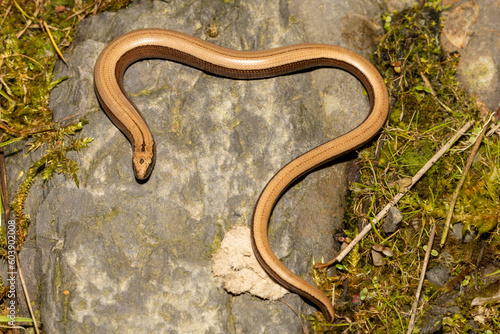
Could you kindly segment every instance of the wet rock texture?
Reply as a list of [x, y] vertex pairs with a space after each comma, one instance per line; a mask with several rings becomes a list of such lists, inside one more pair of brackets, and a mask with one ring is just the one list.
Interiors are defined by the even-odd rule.
[[499, 106], [500, 78], [499, 72], [500, 64], [500, 24], [500, 1], [496, 0], [482, 1], [457, 1], [447, 0], [444, 4], [453, 6], [445, 15], [445, 19], [442, 39], [443, 45], [447, 51], [454, 51], [459, 52], [461, 57], [458, 72], [460, 80], [467, 84], [471, 91], [477, 93], [486, 106], [492, 110], [497, 110]]
[[[166, 28], [181, 31], [225, 47], [240, 50], [259, 50], [297, 43], [313, 42], [343, 45], [366, 55], [374, 42], [352, 34], [348, 27], [358, 27], [368, 39], [375, 38], [380, 31], [376, 23], [383, 7], [375, 1], [254, 1], [139, 1], [116, 13], [104, 13], [84, 21], [79, 27], [73, 48], [66, 56], [69, 65], [57, 64], [56, 77], [68, 76], [67, 80], [55, 89], [51, 98], [56, 120], [78, 113], [90, 121], [81, 134], [95, 139], [90, 148], [75, 156], [81, 167], [79, 189], [72, 181], [61, 178], [35, 185], [28, 200], [27, 211], [31, 216], [30, 239], [21, 252], [24, 274], [31, 277], [28, 287], [47, 333], [301, 333], [299, 321], [290, 309], [281, 302], [264, 301], [246, 294], [234, 297], [222, 290], [220, 279], [213, 278], [211, 256], [230, 227], [236, 224], [249, 225], [254, 204], [267, 181], [285, 164], [310, 149], [353, 128], [364, 119], [368, 111], [368, 102], [360, 84], [354, 77], [340, 70], [324, 69], [264, 80], [242, 81], [220, 78], [180, 64], [159, 60], [142, 61], [132, 66], [125, 75], [125, 88], [145, 117], [157, 142], [157, 164], [149, 181], [140, 185], [134, 178], [131, 163], [131, 147], [122, 133], [111, 123], [98, 104], [93, 87], [93, 68], [98, 54], [112, 39], [128, 31], [148, 27]], [[334, 254], [333, 234], [340, 228], [343, 211], [345, 187], [345, 163], [337, 162], [319, 170], [298, 181], [283, 197], [275, 209], [269, 232], [273, 249], [289, 268], [307, 279], [312, 259], [331, 258]], [[296, 296], [289, 293], [285, 298], [298, 312], [307, 313], [314, 310]], [[12, 180], [27, 166], [11, 166]]]

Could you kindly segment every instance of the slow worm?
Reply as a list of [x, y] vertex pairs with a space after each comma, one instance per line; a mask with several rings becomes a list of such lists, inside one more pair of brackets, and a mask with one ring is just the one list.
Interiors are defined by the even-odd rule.
[[279, 198], [290, 185], [301, 176], [319, 166], [359, 147], [376, 135], [386, 119], [388, 112], [388, 93], [383, 80], [378, 72], [365, 58], [350, 50], [336, 46], [321, 44], [301, 44], [260, 51], [237, 51], [224, 48], [182, 33], [164, 29], [143, 29], [124, 34], [111, 42], [101, 53], [96, 63], [94, 76], [97, 95], [105, 112], [118, 128], [127, 136], [133, 147], [133, 164], [136, 178], [140, 180], [148, 179], [155, 162], [155, 142], [146, 122], [137, 108], [127, 95], [123, 87], [123, 75], [128, 66], [141, 59], [158, 58], [175, 61], [221, 76], [238, 79], [251, 79], [272, 77], [318, 67], [335, 67], [343, 69], [352, 74], [360, 80], [367, 92], [370, 100], [371, 112], [364, 122], [350, 132], [317, 147], [295, 159], [283, 168], [271, 179], [262, 192], [255, 207], [252, 222], [252, 242], [254, 251], [259, 261], [272, 278], [290, 290], [313, 302], [323, 313], [328, 321], [334, 321], [334, 310], [328, 297], [316, 287], [289, 271], [274, 254], [269, 244], [267, 230], [272, 210]]

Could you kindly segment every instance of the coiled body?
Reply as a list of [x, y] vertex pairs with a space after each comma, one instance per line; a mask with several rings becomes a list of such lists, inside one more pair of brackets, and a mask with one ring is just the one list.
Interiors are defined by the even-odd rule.
[[133, 164], [136, 178], [142, 180], [148, 178], [153, 168], [155, 160], [155, 142], [146, 122], [137, 108], [124, 91], [122, 82], [124, 73], [128, 66], [141, 59], [158, 58], [176, 61], [221, 76], [238, 79], [266, 78], [317, 67], [336, 67], [341, 68], [356, 76], [363, 84], [370, 98], [371, 111], [366, 120], [351, 132], [317, 147], [295, 159], [283, 168], [271, 179], [262, 192], [256, 204], [252, 220], [252, 242], [255, 253], [260, 263], [273, 278], [287, 288], [316, 304], [324, 314], [329, 322], [334, 320], [334, 312], [331, 302], [320, 290], [291, 272], [277, 259], [270, 247], [267, 233], [268, 223], [274, 206], [281, 195], [294, 181], [309, 171], [323, 164], [357, 148], [371, 139], [381, 128], [388, 114], [388, 94], [383, 80], [375, 68], [364, 58], [356, 53], [344, 48], [321, 44], [301, 44], [260, 51], [238, 51], [227, 49], [179, 32], [160, 29], [143, 29], [124, 34], [113, 41], [103, 50], [97, 61], [94, 75], [96, 92], [103, 108], [113, 122], [127, 136], [133, 147]]

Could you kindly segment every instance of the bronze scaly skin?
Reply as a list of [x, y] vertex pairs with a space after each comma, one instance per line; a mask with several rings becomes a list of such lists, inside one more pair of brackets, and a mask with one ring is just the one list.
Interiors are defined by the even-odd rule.
[[293, 182], [306, 173], [361, 146], [378, 133], [387, 117], [389, 108], [387, 89], [382, 78], [376, 69], [364, 58], [353, 51], [340, 47], [323, 44], [301, 44], [260, 51], [238, 51], [227, 49], [179, 32], [161, 29], [143, 29], [124, 34], [113, 41], [102, 51], [96, 63], [94, 76], [97, 95], [105, 112], [118, 128], [127, 136], [133, 147], [133, 165], [136, 178], [143, 181], [150, 176], [155, 162], [155, 142], [146, 122], [137, 108], [124, 91], [122, 81], [125, 70], [133, 63], [142, 59], [157, 58], [175, 61], [221, 76], [238, 79], [251, 79], [272, 77], [318, 67], [334, 67], [343, 69], [358, 78], [364, 86], [370, 98], [371, 112], [363, 123], [345, 135], [327, 142], [298, 157], [280, 170], [269, 182], [262, 192], [256, 204], [252, 220], [252, 242], [254, 251], [260, 263], [270, 276], [290, 290], [313, 302], [323, 312], [328, 322], [333, 322], [335, 316], [332, 304], [328, 297], [316, 287], [294, 274], [284, 266], [274, 254], [269, 244], [267, 230], [272, 210], [280, 196]]

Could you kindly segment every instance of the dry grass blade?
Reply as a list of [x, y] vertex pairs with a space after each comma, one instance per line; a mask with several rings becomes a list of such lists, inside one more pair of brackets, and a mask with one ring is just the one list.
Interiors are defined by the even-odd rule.
[[23, 289], [25, 293], [26, 300], [33, 322], [36, 334], [39, 334], [38, 325], [36, 319], [35, 313], [33, 311], [31, 303], [26, 285], [22, 271], [17, 254], [16, 252], [16, 262], [17, 268]]
[[13, 2], [11, 2], [4, 15], [0, 24], [0, 26], [3, 26], [6, 18], [7, 18], [7, 16], [10, 12], [13, 5]]
[[56, 42], [55, 41], [49, 28], [47, 25], [46, 21], [43, 21], [43, 25], [48, 35], [50, 40], [56, 51], [59, 56], [64, 63], [67, 64], [67, 63], [63, 55], [59, 49]]
[[284, 300], [285, 299], [280, 298], [279, 301], [280, 301], [289, 307], [295, 314], [298, 318], [302, 328], [304, 334], [309, 334], [308, 328], [306, 327], [299, 314], [295, 309], [294, 307]]
[[64, 21], [67, 21], [72, 18], [76, 16], [78, 16], [82, 14], [86, 13], [87, 10], [91, 7], [95, 6], [94, 2], [93, 4], [92, 2], [91, 4], [84, 8], [78, 11], [67, 17]]
[[422, 263], [422, 268], [419, 283], [417, 289], [413, 306], [412, 305], [411, 317], [408, 329], [407, 334], [412, 334], [415, 323], [416, 316], [418, 304], [420, 297], [421, 292], [424, 281], [427, 268], [432, 249], [432, 247], [435, 235], [436, 226], [437, 225], [433, 224], [426, 251], [423, 264]]
[[43, 65], [39, 62], [31, 57], [28, 56], [23, 54], [14, 54], [10, 55], [2, 55], [3, 58], [14, 57], [24, 57], [35, 63], [41, 67], [42, 69], [43, 67]]
[[14, 330], [21, 329], [25, 332], [27, 332], [27, 329], [21, 326], [8, 326], [0, 325], [0, 328], [4, 328], [8, 329], [13, 330], [14, 333]]
[[443, 233], [441, 238], [440, 247], [443, 247], [445, 243], [448, 234], [453, 213], [455, 206], [457, 200], [469, 170], [472, 164], [482, 142], [486, 129], [489, 125], [492, 118], [493, 114], [491, 114], [488, 120], [478, 136], [477, 137], [474, 146], [468, 159], [459, 182], [456, 187], [450, 204], [448, 213], [446, 217], [445, 226]]
[[37, 4], [35, 12], [33, 16], [34, 17], [29, 16], [15, 0], [13, 0], [14, 5], [15, 5], [20, 12], [28, 19], [23, 29], [16, 34], [16, 37], [19, 39], [30, 26], [31, 24], [36, 18], [37, 17], [40, 10], [39, 2], [37, 0]]

